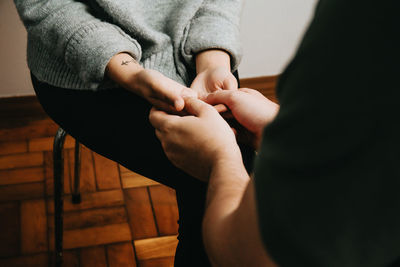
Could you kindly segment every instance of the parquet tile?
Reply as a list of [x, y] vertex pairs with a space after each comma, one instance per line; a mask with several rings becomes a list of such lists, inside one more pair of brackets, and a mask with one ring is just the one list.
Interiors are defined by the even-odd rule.
[[145, 260], [139, 261], [139, 267], [173, 267], [174, 265], [174, 257], [166, 257], [162, 258], [158, 258]]
[[[71, 211], [91, 209], [98, 208], [104, 208], [124, 205], [123, 193], [122, 190], [111, 190], [109, 191], [102, 191], [82, 194], [82, 202], [79, 204], [73, 204], [71, 200], [71, 196], [65, 196], [64, 201], [64, 211], [66, 212]], [[51, 198], [47, 201], [48, 213], [50, 214], [54, 214], [54, 206]]]
[[13, 142], [0, 142], [0, 155], [5, 155], [12, 154], [23, 153], [27, 152], [27, 142], [25, 141], [15, 141]]
[[137, 258], [141, 261], [151, 259], [169, 257], [174, 257], [175, 251], [178, 241], [176, 236], [167, 236], [165, 237], [158, 237], [146, 239], [136, 240], [134, 242], [136, 253]]
[[81, 249], [81, 267], [107, 267], [106, 253], [105, 250], [104, 246], [99, 246], [95, 247], [90, 247]]
[[9, 203], [0, 204], [0, 230], [1, 228], [0, 235], [0, 257], [10, 257], [19, 255], [20, 241], [20, 231], [19, 226], [20, 222], [19, 207], [19, 202], [11, 202]]
[[132, 172], [130, 170], [123, 166], [119, 164], [118, 166], [121, 174], [127, 172]]
[[118, 164], [96, 153], [93, 153], [94, 159], [94, 163], [95, 173], [97, 185], [98, 190], [104, 190], [117, 189], [121, 188], [120, 180], [120, 176], [118, 166]]
[[178, 232], [178, 222], [179, 216], [177, 207], [175, 191], [165, 186], [150, 186], [149, 190], [153, 206], [155, 216], [158, 229], [161, 236], [168, 235], [176, 235]]
[[0, 202], [4, 202], [22, 200], [42, 198], [44, 197], [44, 184], [41, 182], [38, 182], [34, 183], [30, 183], [18, 184], [12, 185], [0, 186]]
[[107, 246], [107, 250], [108, 266], [111, 267], [136, 267], [136, 261], [133, 246], [131, 242], [125, 242], [127, 243], [112, 244]]
[[[81, 156], [80, 179], [80, 189], [82, 193], [88, 192], [92, 192], [96, 191], [96, 185], [94, 169], [93, 162], [93, 156], [91, 151], [87, 148], [83, 146], [81, 146]], [[71, 180], [74, 172], [74, 161], [75, 163], [74, 154], [74, 150], [68, 150], [68, 154]]]
[[43, 165], [43, 153], [39, 152], [34, 152], [36, 153], [30, 153], [16, 154], [6, 155], [0, 156], [0, 170], [3, 169], [21, 168], [26, 167], [39, 166]]
[[41, 252], [44, 252], [48, 250], [48, 245], [46, 211], [45, 202], [43, 198], [39, 200], [35, 200], [23, 201], [21, 204], [21, 252], [24, 254], [29, 254]]
[[[127, 217], [127, 213], [125, 207], [121, 206], [117, 207], [85, 210], [81, 211], [69, 212], [64, 213], [64, 230], [69, 230], [73, 229], [86, 228], [97, 226], [101, 226], [106, 225], [123, 223], [128, 221]], [[48, 220], [49, 232], [54, 230], [54, 215], [48, 215]]]
[[48, 253], [41, 253], [39, 254], [35, 254], [17, 257], [0, 259], [0, 266], [5, 267], [48, 267], [49, 259]]
[[159, 183], [155, 181], [133, 172], [122, 172], [121, 175], [122, 184], [124, 189], [132, 188], [143, 187], [154, 185], [160, 185]]
[[128, 213], [129, 223], [132, 233], [133, 239], [140, 239], [152, 237], [156, 237], [158, 234], [150, 200], [147, 188], [133, 188], [131, 189], [124, 190], [125, 201]]
[[[63, 254], [63, 267], [79, 267], [80, 265], [80, 253], [78, 253], [78, 250], [74, 249], [76, 250], [65, 250]], [[96, 266], [91, 266], [94, 267]]]
[[41, 167], [33, 167], [16, 169], [12, 169], [0, 170], [0, 186], [5, 185], [19, 184], [36, 182], [40, 182], [44, 181], [44, 172], [43, 167], [39, 166]]
[[[122, 223], [120, 224], [114, 224], [102, 226], [85, 228], [69, 230], [64, 231], [64, 237], [63, 244], [65, 249], [81, 248], [84, 247], [101, 245], [113, 243], [129, 241], [132, 240], [130, 229], [128, 223]], [[53, 250], [54, 244], [54, 232], [50, 231], [49, 234], [50, 250]]]
[[[54, 138], [53, 136], [51, 137], [46, 137], [36, 138], [28, 140], [28, 150], [29, 152], [48, 151], [53, 151], [53, 146]], [[64, 145], [64, 149], [70, 149], [74, 148], [75, 144], [75, 140], [70, 136], [67, 135], [65, 141]]]

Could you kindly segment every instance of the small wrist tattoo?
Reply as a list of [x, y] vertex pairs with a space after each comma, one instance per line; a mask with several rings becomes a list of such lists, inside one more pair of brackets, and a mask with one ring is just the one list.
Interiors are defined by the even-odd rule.
[[123, 60], [121, 63], [121, 65], [127, 65], [132, 62], [135, 62], [135, 60], [133, 59], [129, 60], [125, 60], [127, 61]]

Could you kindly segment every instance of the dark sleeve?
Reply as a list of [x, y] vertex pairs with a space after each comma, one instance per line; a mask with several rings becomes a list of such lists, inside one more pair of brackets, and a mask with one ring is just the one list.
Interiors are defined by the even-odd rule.
[[255, 167], [256, 198], [262, 236], [266, 249], [280, 266], [352, 266], [388, 266], [400, 256], [400, 147], [399, 110], [400, 88], [397, 80], [400, 61], [397, 22], [399, 7], [398, 1], [363, 1], [321, 0], [317, 7], [314, 19], [303, 40], [295, 57], [282, 76], [278, 86], [278, 97], [282, 106], [275, 121], [265, 129], [261, 148]]

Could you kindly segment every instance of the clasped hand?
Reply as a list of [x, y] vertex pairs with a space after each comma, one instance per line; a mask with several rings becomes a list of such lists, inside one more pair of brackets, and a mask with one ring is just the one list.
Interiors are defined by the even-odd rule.
[[279, 106], [266, 98], [256, 90], [242, 88], [238, 90], [219, 90], [210, 94], [202, 100], [190, 97], [185, 98], [185, 110], [188, 115], [184, 116], [169, 114], [167, 112], [154, 108], [150, 111], [150, 122], [155, 127], [157, 136], [160, 140], [166, 154], [172, 163], [194, 177], [206, 181], [215, 167], [219, 164], [241, 164], [241, 154], [234, 133], [238, 133], [237, 129], [233, 131], [231, 127], [212, 105], [219, 104], [225, 104], [229, 109], [229, 116], [235, 119], [242, 128], [253, 135], [252, 144], [257, 146], [260, 141], [263, 128], [273, 120], [278, 112]]

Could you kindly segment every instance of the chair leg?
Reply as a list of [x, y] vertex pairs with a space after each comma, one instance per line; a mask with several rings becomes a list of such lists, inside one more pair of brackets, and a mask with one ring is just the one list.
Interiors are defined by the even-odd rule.
[[63, 256], [63, 199], [64, 167], [63, 150], [66, 133], [62, 128], [59, 128], [55, 136], [54, 141], [53, 150], [54, 170], [54, 214], [55, 236], [55, 266], [58, 267], [62, 266]]
[[80, 169], [81, 163], [80, 165], [81, 160], [80, 153], [80, 145], [78, 141], [76, 139], [75, 142], [75, 151], [74, 155], [75, 159], [74, 172], [74, 186], [72, 194], [72, 203], [77, 204], [81, 203], [80, 184]]

